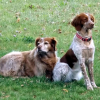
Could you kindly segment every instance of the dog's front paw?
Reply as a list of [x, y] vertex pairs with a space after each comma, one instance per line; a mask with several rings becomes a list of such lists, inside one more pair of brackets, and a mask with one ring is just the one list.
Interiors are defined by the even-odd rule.
[[92, 85], [87, 85], [87, 90], [93, 90], [93, 89]]
[[98, 88], [96, 84], [94, 83], [96, 82], [91, 82], [91, 84], [93, 87], [94, 88]]

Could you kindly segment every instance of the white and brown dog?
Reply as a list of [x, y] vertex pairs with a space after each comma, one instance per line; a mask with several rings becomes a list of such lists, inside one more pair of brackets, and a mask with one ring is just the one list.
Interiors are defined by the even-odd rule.
[[[94, 80], [93, 69], [93, 65], [95, 49], [94, 43], [92, 37], [92, 30], [94, 26], [94, 19], [93, 15], [84, 13], [80, 13], [82, 14], [77, 15], [73, 20], [71, 23], [75, 28], [77, 31], [76, 35], [74, 36], [73, 41], [71, 45], [69, 50], [67, 52], [60, 60], [61, 61], [58, 61], [53, 71], [53, 77], [54, 81], [59, 81], [61, 80], [66, 81], [79, 80], [84, 76], [85, 83], [87, 87], [87, 89], [92, 90], [94, 89], [92, 88], [97, 88], [97, 87]], [[89, 74], [89, 78], [86, 70], [86, 65], [87, 66]]]
[[55, 55], [56, 49], [56, 43], [57, 43], [55, 39], [53, 38], [37, 38], [36, 41], [36, 48], [30, 51], [18, 52], [12, 52], [8, 54], [7, 54], [0, 59], [0, 75], [7, 76], [27, 76], [31, 77], [36, 76], [40, 76], [46, 74], [46, 77], [50, 78], [51, 80], [52, 76], [52, 71], [54, 67], [57, 60], [56, 53]]

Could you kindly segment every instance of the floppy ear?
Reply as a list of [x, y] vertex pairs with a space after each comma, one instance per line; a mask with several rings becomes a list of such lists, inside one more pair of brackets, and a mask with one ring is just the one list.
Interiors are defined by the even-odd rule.
[[55, 51], [56, 51], [56, 47], [57, 41], [55, 38], [52, 38], [51, 44]]
[[77, 15], [73, 20], [71, 23], [72, 27], [73, 25], [77, 31], [80, 31], [81, 30], [83, 26], [81, 22], [81, 19], [79, 15]]
[[36, 47], [38, 44], [39, 39], [40, 41], [40, 37], [36, 39], [35, 42]]

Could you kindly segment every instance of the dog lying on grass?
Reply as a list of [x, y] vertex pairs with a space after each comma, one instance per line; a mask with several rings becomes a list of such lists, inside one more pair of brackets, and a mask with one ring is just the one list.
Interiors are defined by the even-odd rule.
[[37, 38], [35, 43], [36, 45], [36, 46], [33, 50], [21, 52], [13, 52], [9, 53], [2, 57], [1, 56], [0, 63], [0, 75], [7, 76], [19, 76], [17, 77], [24, 76], [32, 77], [35, 76], [40, 76], [45, 74], [49, 79], [52, 79], [52, 71], [57, 61], [57, 58], [55, 53], [56, 51], [56, 46], [57, 42], [56, 42], [55, 38]]

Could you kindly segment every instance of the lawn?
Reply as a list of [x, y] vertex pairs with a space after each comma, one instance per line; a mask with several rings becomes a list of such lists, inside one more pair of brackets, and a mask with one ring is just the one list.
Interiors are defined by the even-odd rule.
[[[93, 14], [95, 18], [95, 26], [93, 30], [93, 37], [96, 48], [95, 52], [94, 69], [94, 75], [97, 86], [100, 86], [100, 55], [100, 44], [99, 46], [100, 40], [100, 0], [89, 0], [91, 1], [85, 0], [0, 0], [0, 57], [12, 51], [24, 51], [33, 49], [35, 46], [35, 39], [38, 37], [54, 37], [56, 38], [58, 42], [57, 46], [58, 56], [61, 58], [68, 49], [73, 39], [74, 34], [75, 36], [76, 30], [70, 24], [71, 20], [78, 14], [82, 12], [89, 13]], [[94, 91], [88, 91], [84, 85], [84, 83], [83, 78], [81, 81], [77, 82], [68, 83], [58, 82], [51, 82], [47, 79], [44, 77], [46, 76], [42, 77], [36, 78], [38, 77], [28, 78], [18, 78], [6, 77], [0, 76], [0, 100], [100, 100], [100, 89], [94, 89]]]

